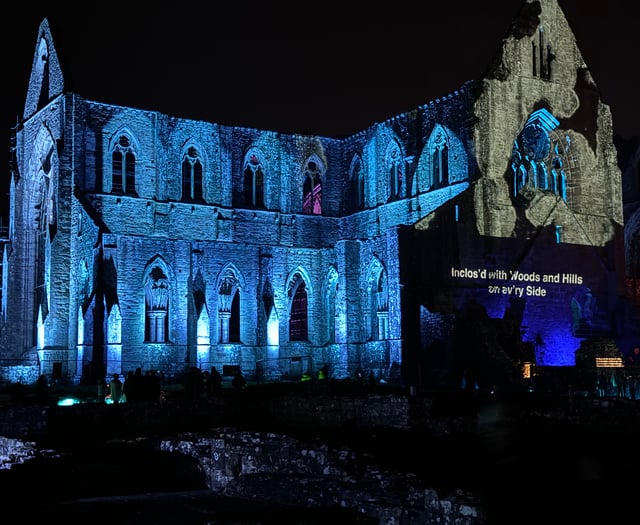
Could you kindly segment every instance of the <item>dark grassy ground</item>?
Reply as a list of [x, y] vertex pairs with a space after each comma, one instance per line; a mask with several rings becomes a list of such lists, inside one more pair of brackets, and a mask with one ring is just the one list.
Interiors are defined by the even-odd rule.
[[[567, 411], [566, 398], [542, 395], [534, 403], [519, 396], [504, 397], [479, 403], [476, 423], [469, 431], [436, 436], [422, 429], [359, 428], [346, 425], [340, 429], [300, 428], [276, 429], [305, 438], [319, 438], [331, 445], [346, 446], [359, 452], [381, 468], [417, 474], [423, 481], [443, 492], [460, 489], [476, 494], [491, 523], [528, 524], [548, 521], [574, 523], [624, 523], [628, 513], [635, 513], [638, 504], [636, 480], [640, 478], [640, 401], [580, 399], [572, 411]], [[184, 456], [157, 452], [143, 440], [133, 442], [87, 434], [86, 420], [76, 428], [68, 419], [56, 437], [58, 446], [62, 439], [73, 446], [60, 458], [43, 457], [0, 472], [0, 490], [4, 512], [15, 511], [20, 523], [59, 523], [220, 524], [285, 524], [374, 523], [353, 511], [338, 509], [303, 509], [221, 497], [208, 492], [196, 462]], [[439, 411], [459, 410], [458, 401], [449, 403], [442, 392]], [[264, 390], [255, 388], [246, 395], [264, 396]], [[281, 386], [277, 392], [280, 396], [288, 386]]]

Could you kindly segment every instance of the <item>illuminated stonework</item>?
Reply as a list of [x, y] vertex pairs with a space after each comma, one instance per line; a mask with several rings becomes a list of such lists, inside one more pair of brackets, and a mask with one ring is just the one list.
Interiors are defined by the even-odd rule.
[[[319, 137], [226, 126], [86, 100], [63, 89], [63, 78], [47, 20], [39, 26], [36, 53], [46, 50], [46, 68], [36, 59], [16, 144], [11, 191], [11, 229], [3, 294], [5, 323], [12, 328], [1, 351], [4, 367], [31, 367], [32, 373], [57, 374], [77, 380], [142, 368], [174, 375], [195, 367], [236, 365], [256, 380], [298, 379], [327, 365], [333, 379], [372, 373], [379, 379], [432, 386], [457, 384], [462, 370], [471, 369], [488, 385], [507, 378], [509, 368], [520, 378], [522, 363], [573, 365], [573, 354], [584, 337], [612, 333], [607, 316], [616, 305], [615, 251], [622, 218], [620, 174], [616, 165], [609, 108], [600, 101], [557, 0], [526, 1], [487, 76], [465, 84], [457, 91], [343, 139]], [[586, 287], [592, 290], [598, 306], [588, 324], [571, 322]]]

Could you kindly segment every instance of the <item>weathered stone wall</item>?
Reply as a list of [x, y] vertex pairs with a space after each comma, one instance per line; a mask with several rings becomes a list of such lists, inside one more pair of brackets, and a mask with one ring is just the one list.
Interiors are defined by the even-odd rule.
[[24, 463], [24, 462], [35, 458], [37, 453], [36, 447], [36, 443], [34, 442], [0, 436], [0, 470], [7, 468], [10, 468], [14, 465]]
[[[514, 139], [523, 131], [530, 116], [537, 108], [546, 107], [559, 121], [559, 127], [552, 133], [568, 144], [566, 164], [562, 166], [569, 178], [567, 202], [571, 213], [581, 217], [578, 225], [558, 216], [558, 224], [565, 225], [564, 242], [585, 243], [583, 229], [588, 232], [589, 242], [602, 246], [613, 237], [611, 222], [622, 224], [620, 171], [616, 161], [610, 109], [600, 100], [596, 85], [585, 64], [567, 20], [555, 0], [542, 0], [524, 5], [492, 66], [479, 86], [479, 95], [475, 105], [476, 124], [474, 133], [478, 165], [483, 176], [477, 188], [478, 231], [486, 236], [507, 237], [516, 225], [516, 210], [511, 202], [509, 183]], [[548, 76], [535, 61], [532, 46], [540, 46], [541, 40], [553, 55]], [[534, 225], [542, 225], [549, 214], [537, 213], [532, 205], [526, 213]], [[487, 184], [492, 184], [490, 189], [483, 188]]]
[[[419, 316], [424, 297], [447, 278], [425, 269], [436, 258], [449, 268], [517, 268], [530, 254], [523, 249], [504, 265], [495, 240], [532, 241], [556, 228], [562, 243], [610, 250], [622, 221], [620, 174], [616, 164], [610, 109], [603, 103], [557, 0], [526, 1], [485, 75], [453, 92], [341, 139], [227, 126], [91, 101], [69, 92], [41, 109], [34, 98], [44, 84], [40, 49], [35, 55], [23, 125], [17, 132], [17, 163], [11, 197], [15, 232], [40, 231], [42, 235], [13, 235], [8, 264], [7, 304], [23, 306], [7, 308], [6, 356], [21, 364], [38, 359], [45, 374], [62, 362], [62, 374], [76, 379], [90, 359], [112, 372], [124, 373], [139, 366], [174, 374], [194, 366], [238, 365], [251, 374], [271, 359], [270, 378], [288, 358], [303, 358], [315, 368], [327, 363], [343, 378], [365, 367], [384, 377], [401, 364], [404, 381], [415, 382], [432, 342], [457, 352], [450, 330]], [[170, 275], [167, 339], [157, 342], [145, 334], [144, 274], [155, 261], [162, 261]], [[522, 336], [528, 344], [540, 334], [550, 350], [539, 354], [541, 364], [569, 365], [582, 334], [559, 333], [562, 327], [545, 319]], [[240, 296], [240, 341], [221, 341], [220, 285], [226, 269], [235, 275]], [[135, 185], [123, 194], [112, 187], [114, 148], [125, 135], [135, 159]], [[297, 273], [306, 284], [308, 333], [304, 341], [290, 341], [292, 279]], [[184, 198], [181, 162], [192, 147], [202, 165], [202, 198]], [[303, 213], [304, 181], [309, 162], [316, 164], [322, 179], [322, 215]], [[258, 157], [264, 172], [264, 206], [245, 202], [247, 155]], [[417, 235], [407, 247], [399, 246], [398, 230], [406, 226], [424, 230], [437, 226], [445, 230], [440, 243], [419, 246], [426, 239]], [[457, 315], [468, 295], [464, 286], [454, 282], [440, 309], [430, 300], [430, 312]], [[38, 33], [48, 42], [51, 95], [62, 95], [63, 79], [47, 24]], [[614, 267], [592, 279], [605, 285], [598, 298], [608, 314], [617, 310]], [[521, 172], [514, 168], [516, 152], [530, 160], [533, 149], [538, 163]], [[507, 308], [503, 298], [485, 306], [492, 318], [503, 318]], [[566, 298], [555, 296], [544, 305], [556, 320]], [[200, 303], [196, 306], [194, 287], [198, 275], [204, 281]], [[420, 250], [428, 255], [425, 264], [407, 264]], [[514, 172], [527, 181], [520, 193]], [[527, 262], [535, 271], [540, 256]], [[266, 300], [263, 292], [270, 286], [273, 294]], [[561, 178], [562, 191], [551, 186]], [[591, 268], [603, 261], [588, 261]]]
[[474, 525], [487, 522], [484, 513], [472, 495], [458, 490], [444, 495], [422, 484], [412, 474], [390, 472], [373, 465], [363, 465], [357, 454], [347, 448], [333, 449], [319, 443], [306, 443], [283, 435], [252, 432], [220, 431], [206, 435], [185, 435], [178, 439], [161, 441], [161, 450], [182, 453], [197, 459], [213, 491], [229, 496], [268, 501], [275, 504], [300, 506], [308, 509], [321, 508], [341, 508], [354, 509], [368, 517], [377, 518], [380, 524], [402, 523], [408, 525], [431, 523]]
[[[301, 440], [279, 432], [250, 431], [219, 425], [202, 432], [185, 432], [156, 440], [160, 451], [186, 455], [197, 460], [211, 490], [224, 496], [241, 497], [276, 505], [293, 505], [312, 510], [316, 508], [349, 508], [385, 524], [402, 523], [409, 525], [436, 522], [445, 524], [478, 525], [486, 522], [484, 512], [473, 494], [458, 490], [441, 492], [420, 482], [415, 474], [379, 467], [368, 457], [345, 446], [330, 446], [316, 438]], [[381, 428], [391, 423], [396, 428], [407, 428], [411, 420], [424, 422], [431, 403], [403, 397], [367, 395], [351, 397], [320, 396], [298, 397], [277, 397], [244, 403], [235, 397], [212, 405], [169, 405], [159, 411], [158, 407], [125, 404], [118, 407], [92, 404], [50, 409], [35, 406], [7, 408], [0, 411], [0, 426], [8, 434], [22, 437], [0, 437], [0, 469], [45, 455], [55, 457], [55, 450], [39, 448], [38, 441], [44, 436], [58, 435], [68, 455], [70, 445], [68, 432], [73, 427], [73, 441], [79, 440], [86, 446], [86, 439], [110, 439], [117, 428], [138, 443], [141, 436], [188, 427], [195, 422], [232, 420], [241, 412], [244, 421], [262, 417], [276, 423], [316, 429], [329, 429], [351, 424], [361, 428]]]

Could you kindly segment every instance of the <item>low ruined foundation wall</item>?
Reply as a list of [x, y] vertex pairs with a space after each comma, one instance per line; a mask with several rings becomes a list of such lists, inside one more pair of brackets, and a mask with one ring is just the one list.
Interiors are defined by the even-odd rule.
[[472, 495], [459, 491], [440, 495], [435, 489], [425, 486], [412, 474], [388, 471], [362, 461], [358, 454], [346, 448], [333, 449], [319, 442], [308, 443], [279, 434], [220, 430], [206, 435], [185, 435], [179, 439], [163, 440], [160, 447], [163, 451], [178, 452], [196, 459], [204, 472], [210, 489], [225, 496], [246, 498], [281, 505], [292, 505], [307, 508], [335, 508], [352, 509], [383, 524], [417, 525], [427, 523], [466, 525], [480, 525], [486, 523], [485, 516]]

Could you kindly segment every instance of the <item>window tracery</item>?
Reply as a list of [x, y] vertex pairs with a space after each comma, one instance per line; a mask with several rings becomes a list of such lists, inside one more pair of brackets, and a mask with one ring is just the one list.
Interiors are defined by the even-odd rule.
[[368, 272], [368, 281], [366, 284], [366, 298], [365, 303], [368, 304], [367, 313], [365, 320], [365, 326], [367, 331], [366, 338], [369, 340], [381, 340], [388, 339], [389, 335], [389, 302], [387, 273], [380, 260], [375, 257]]
[[240, 342], [240, 296], [239, 281], [232, 269], [228, 268], [220, 282], [218, 293], [219, 340], [221, 343]]
[[349, 180], [350, 182], [349, 187], [350, 191], [347, 197], [349, 204], [349, 212], [353, 213], [365, 209], [365, 184], [364, 169], [362, 161], [359, 155], [355, 155], [351, 164]]
[[136, 169], [136, 157], [131, 138], [126, 134], [121, 134], [113, 148], [112, 153], [112, 193], [128, 195], [136, 195], [135, 183]]
[[144, 283], [145, 301], [145, 341], [152, 343], [163, 343], [168, 341], [168, 329], [170, 302], [170, 283], [165, 271], [159, 264], [155, 264], [148, 273]]
[[557, 129], [559, 122], [547, 111], [541, 108], [530, 116], [523, 130], [514, 142], [511, 160], [512, 185], [514, 197], [523, 196], [532, 189], [548, 190], [567, 201], [567, 187], [569, 175], [567, 157], [571, 149], [571, 141], [568, 135], [562, 136]]
[[387, 170], [389, 178], [389, 201], [396, 200], [402, 196], [402, 188], [404, 176], [404, 163], [401, 151], [397, 143], [393, 142], [387, 153], [386, 162]]
[[317, 159], [311, 159], [307, 161], [304, 172], [303, 195], [303, 213], [318, 215], [322, 214], [322, 169]]
[[447, 137], [443, 130], [439, 129], [432, 143], [431, 148], [432, 164], [431, 162], [432, 169], [431, 180], [433, 189], [441, 188], [449, 185], [449, 149]]
[[259, 155], [256, 151], [252, 151], [246, 157], [243, 169], [244, 179], [244, 204], [249, 207], [253, 208], [262, 209], [265, 207], [264, 194], [264, 184], [265, 170]]
[[195, 146], [189, 146], [183, 156], [182, 165], [182, 200], [189, 202], [197, 202], [203, 200], [203, 163], [198, 150]]
[[308, 301], [306, 285], [304, 278], [297, 272], [289, 284], [288, 294], [290, 302], [289, 337], [291, 341], [308, 341]]

